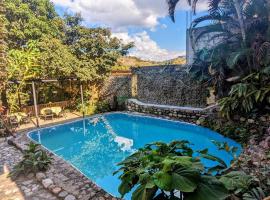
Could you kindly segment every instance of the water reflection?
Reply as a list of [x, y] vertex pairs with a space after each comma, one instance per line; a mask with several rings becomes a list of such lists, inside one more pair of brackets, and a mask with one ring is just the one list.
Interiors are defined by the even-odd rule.
[[[72, 155], [69, 160], [75, 166], [80, 169], [84, 169], [81, 171], [93, 179], [100, 179], [106, 176], [111, 176], [113, 171], [116, 170], [116, 163], [120, 162], [123, 158], [127, 156], [132, 152], [133, 140], [131, 139], [119, 136], [115, 133], [107, 120], [104, 118], [97, 123], [93, 124], [92, 121], [87, 120], [83, 120], [83, 129], [74, 128], [73, 131], [76, 134], [81, 133], [85, 136], [90, 136], [79, 145], [75, 144], [69, 147], [69, 155]], [[95, 130], [100, 130], [101, 128], [102, 131], [95, 131], [91, 131], [95, 126]], [[103, 126], [103, 129], [99, 126]], [[95, 163], [92, 166], [91, 163]], [[87, 123], [87, 129], [85, 125], [86, 125]]]

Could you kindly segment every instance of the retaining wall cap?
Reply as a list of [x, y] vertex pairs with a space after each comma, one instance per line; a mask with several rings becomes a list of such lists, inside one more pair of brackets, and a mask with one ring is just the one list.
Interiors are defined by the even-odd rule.
[[157, 108], [173, 110], [187, 111], [191, 112], [189, 111], [197, 111], [202, 112], [206, 110], [206, 108], [202, 108], [188, 107], [173, 106], [169, 105], [162, 105], [156, 104], [144, 103], [136, 99], [128, 99], [128, 103], [132, 103], [136, 104], [140, 106], [149, 107], [153, 107]]

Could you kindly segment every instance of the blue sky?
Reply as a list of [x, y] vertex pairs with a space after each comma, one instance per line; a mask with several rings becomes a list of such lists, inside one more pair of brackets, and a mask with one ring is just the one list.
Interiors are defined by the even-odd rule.
[[[154, 60], [159, 61], [171, 59], [185, 54], [186, 42], [186, 12], [189, 8], [185, 0], [181, 1], [180, 2], [177, 8], [176, 17], [176, 23], [173, 23], [167, 15], [167, 9], [166, 0], [52, 0], [56, 7], [58, 13], [61, 15], [65, 12], [74, 13], [78, 12], [82, 14], [85, 26], [93, 27], [97, 26], [110, 27], [114, 36], [122, 39], [124, 43], [131, 42], [135, 42], [135, 47], [130, 52], [130, 56], [136, 56], [146, 60]], [[198, 6], [198, 10], [201, 11], [205, 10], [207, 4], [203, 3]]]

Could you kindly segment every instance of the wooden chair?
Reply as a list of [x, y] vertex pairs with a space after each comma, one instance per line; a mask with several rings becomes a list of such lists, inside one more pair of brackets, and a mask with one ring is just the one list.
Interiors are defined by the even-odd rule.
[[14, 128], [18, 128], [20, 124], [18, 119], [17, 116], [13, 115], [8, 117], [8, 121], [11, 127]]
[[48, 108], [44, 110], [44, 115], [43, 115], [45, 120], [47, 120], [47, 118], [51, 118], [53, 121], [54, 114], [52, 110]]

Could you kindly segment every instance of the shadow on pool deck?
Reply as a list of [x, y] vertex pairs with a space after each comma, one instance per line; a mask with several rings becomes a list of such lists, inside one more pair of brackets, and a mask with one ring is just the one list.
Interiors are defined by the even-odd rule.
[[49, 191], [45, 190], [41, 184], [35, 179], [34, 174], [30, 174], [26, 176], [22, 175], [15, 178], [12, 178], [8, 176], [13, 167], [20, 161], [22, 157], [22, 153], [17, 149], [12, 146], [8, 145], [7, 142], [0, 138], [0, 199], [3, 200], [57, 200], [58, 198], [50, 193]]
[[23, 200], [25, 199], [23, 195], [23, 194], [15, 181], [14, 181], [8, 176], [10, 171], [8, 168], [8, 167], [5, 163], [2, 170], [2, 174], [0, 176], [0, 195], [2, 200]]

